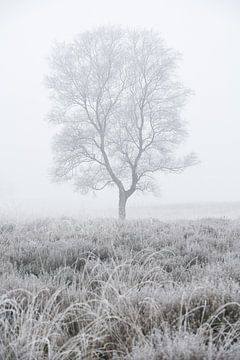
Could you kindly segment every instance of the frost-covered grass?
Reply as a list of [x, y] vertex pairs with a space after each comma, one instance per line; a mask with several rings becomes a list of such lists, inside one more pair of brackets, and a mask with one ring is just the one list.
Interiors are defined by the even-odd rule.
[[87, 359], [164, 360], [173, 359], [210, 360], [240, 359], [240, 222], [236, 220], [212, 219], [166, 223], [155, 220], [128, 221], [124, 224], [113, 220], [79, 221], [63, 218], [58, 220], [49, 219], [15, 223], [5, 222], [0, 223], [0, 360], [53, 359], [60, 360]]

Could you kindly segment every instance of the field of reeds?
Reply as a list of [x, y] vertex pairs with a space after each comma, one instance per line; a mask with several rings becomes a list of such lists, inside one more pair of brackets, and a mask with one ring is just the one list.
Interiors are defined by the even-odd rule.
[[0, 360], [71, 360], [84, 359], [167, 360], [171, 359], [182, 360], [210, 360], [240, 359], [240, 220], [208, 219], [191, 221], [163, 222], [156, 220], [130, 220], [123, 223], [113, 220], [95, 220], [79, 221], [67, 218], [0, 223]]

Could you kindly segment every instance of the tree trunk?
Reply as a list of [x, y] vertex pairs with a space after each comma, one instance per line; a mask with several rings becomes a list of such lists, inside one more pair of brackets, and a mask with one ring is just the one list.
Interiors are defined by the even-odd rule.
[[126, 192], [121, 190], [119, 190], [119, 209], [118, 207], [119, 213], [119, 220], [125, 220], [126, 218], [126, 205], [127, 199]]

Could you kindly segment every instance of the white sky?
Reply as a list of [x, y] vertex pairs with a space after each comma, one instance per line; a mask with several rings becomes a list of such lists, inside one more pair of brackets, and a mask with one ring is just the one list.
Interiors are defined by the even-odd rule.
[[50, 107], [47, 90], [43, 87], [43, 79], [48, 70], [48, 64], [46, 58], [51, 52], [51, 45], [54, 40], [70, 40], [78, 33], [94, 26], [106, 24], [119, 24], [133, 27], [152, 28], [160, 32], [167, 44], [182, 53], [183, 59], [179, 70], [183, 82], [196, 93], [186, 108], [185, 116], [189, 124], [189, 137], [186, 148], [197, 153], [202, 163], [180, 175], [158, 176], [162, 192], [161, 198], [145, 197], [136, 197], [132, 204], [146, 204], [179, 203], [217, 201], [240, 201], [240, 66], [240, 0], [117, 0], [0, 0], [0, 203], [9, 206], [27, 207], [31, 210], [43, 209], [50, 211], [57, 208], [63, 209], [97, 207], [111, 207], [115, 205], [117, 194], [107, 192], [100, 194], [95, 198], [91, 196], [84, 197], [72, 191], [71, 185], [57, 185], [51, 183], [48, 174], [51, 163], [51, 137], [55, 130], [43, 120]]

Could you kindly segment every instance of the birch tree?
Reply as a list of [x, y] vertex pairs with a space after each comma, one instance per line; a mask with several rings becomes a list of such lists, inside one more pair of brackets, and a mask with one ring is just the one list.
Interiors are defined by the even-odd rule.
[[101, 190], [109, 186], [117, 187], [119, 195], [119, 219], [126, 219], [126, 202], [135, 192], [154, 191], [156, 183], [154, 174], [158, 172], [179, 172], [195, 162], [194, 156], [190, 154], [180, 158], [176, 154], [178, 147], [186, 137], [185, 123], [182, 118], [182, 110], [190, 93], [179, 81], [176, 73], [179, 57], [175, 51], [166, 47], [159, 35], [152, 31], [136, 31], [113, 27], [104, 27], [79, 34], [72, 43], [56, 43], [50, 57], [50, 71], [46, 81], [51, 94], [53, 106], [48, 119], [59, 127], [53, 143], [54, 159], [54, 180], [59, 181], [72, 181], [75, 187], [84, 193]]

